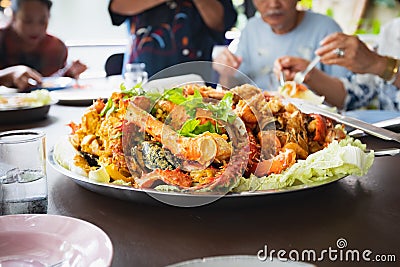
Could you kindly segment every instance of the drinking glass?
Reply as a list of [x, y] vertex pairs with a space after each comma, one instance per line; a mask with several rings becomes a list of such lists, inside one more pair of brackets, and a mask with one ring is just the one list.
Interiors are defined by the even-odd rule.
[[145, 70], [145, 64], [143, 63], [127, 63], [125, 67], [124, 79], [126, 88], [131, 88], [136, 85], [140, 83], [145, 84], [143, 83], [147, 82], [148, 76], [147, 72]]
[[45, 135], [42, 131], [19, 130], [0, 133], [0, 214], [6, 215], [9, 214], [18, 214], [47, 213], [48, 198], [46, 170], [46, 148]]

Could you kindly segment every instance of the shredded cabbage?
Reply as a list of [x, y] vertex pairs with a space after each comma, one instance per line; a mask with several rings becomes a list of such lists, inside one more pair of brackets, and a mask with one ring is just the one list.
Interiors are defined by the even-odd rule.
[[110, 176], [104, 166], [101, 166], [101, 167], [95, 170], [93, 170], [89, 171], [88, 178], [89, 180], [101, 183], [108, 183], [110, 179]]

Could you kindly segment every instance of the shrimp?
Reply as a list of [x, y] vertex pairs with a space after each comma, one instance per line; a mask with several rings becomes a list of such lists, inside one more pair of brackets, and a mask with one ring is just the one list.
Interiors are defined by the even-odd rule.
[[293, 149], [283, 148], [279, 153], [279, 154], [271, 159], [261, 161], [258, 165], [258, 166], [254, 174], [259, 177], [260, 177], [274, 173], [279, 174], [294, 164], [295, 164], [296, 160], [296, 153]]
[[155, 182], [161, 180], [166, 183], [168, 184], [175, 185], [183, 187], [190, 187], [192, 183], [192, 179], [191, 178], [188, 174], [184, 173], [179, 169], [171, 170], [165, 170], [157, 169], [147, 174], [144, 174], [141, 178], [136, 180], [138, 188], [151, 188]]
[[206, 132], [193, 138], [181, 136], [168, 125], [161, 122], [145, 111], [141, 109], [131, 102], [128, 108], [126, 117], [127, 121], [141, 127], [141, 129], [152, 136], [157, 141], [163, 144], [164, 147], [172, 152], [176, 156], [183, 159], [200, 163], [202, 165], [207, 164], [214, 160], [222, 161], [227, 159], [230, 157], [232, 149], [231, 145], [220, 135]]
[[211, 87], [192, 84], [193, 85], [188, 85], [184, 87], [186, 96], [187, 95], [192, 95], [194, 94], [194, 90], [198, 90], [202, 96], [202, 97], [206, 98], [210, 98], [219, 100], [223, 99], [223, 98], [228, 91], [227, 90], [221, 91], [215, 89]]
[[316, 133], [315, 134], [313, 140], [319, 142], [324, 142], [327, 132], [327, 127], [325, 119], [320, 115], [318, 114], [310, 114], [310, 118], [311, 116], [313, 119], [308, 125], [308, 131]]
[[239, 100], [238, 104], [236, 105], [235, 112], [246, 124], [250, 125], [254, 125], [258, 123], [257, 117], [256, 116], [252, 110], [252, 108], [248, 105], [246, 101], [242, 100]]
[[295, 151], [297, 156], [302, 159], [306, 159], [308, 156], [308, 151], [307, 151], [297, 143], [293, 142], [289, 142], [284, 145], [284, 148], [290, 149]]

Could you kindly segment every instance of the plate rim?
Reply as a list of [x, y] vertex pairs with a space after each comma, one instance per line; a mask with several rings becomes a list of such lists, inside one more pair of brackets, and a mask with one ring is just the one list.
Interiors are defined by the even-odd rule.
[[[218, 262], [222, 261], [223, 262], [227, 260], [251, 260], [250, 264], [254, 260], [258, 260], [257, 256], [253, 255], [237, 254], [239, 255], [225, 255], [213, 256], [197, 258], [189, 260], [179, 262], [168, 265], [165, 267], [180, 267], [191, 266], [192, 264], [203, 263], [201, 262], [207, 263]], [[275, 259], [282, 263], [282, 264], [289, 263], [288, 266], [291, 263], [299, 265], [306, 267], [316, 267], [314, 264], [306, 262], [296, 261], [285, 261], [287, 262], [280, 261], [276, 258], [273, 259]], [[260, 265], [264, 263], [260, 260]], [[273, 261], [271, 261], [271, 264], [273, 264]]]
[[[51, 96], [57, 99], [58, 100], [58, 104], [65, 105], [73, 105], [78, 106], [87, 105], [91, 105], [94, 100], [95, 102], [98, 98], [99, 99], [107, 100], [114, 91], [113, 90], [107, 91], [107, 97], [106, 94], [102, 91], [100, 91], [96, 94], [93, 93], [93, 89], [92, 91], [88, 91], [88, 89], [81, 89], [69, 88], [65, 90], [77, 90], [75, 91], [79, 93], [75, 95], [71, 94], [69, 94], [73, 92], [65, 91], [57, 91], [55, 90], [50, 92]], [[81, 94], [89, 93], [86, 95], [81, 95]]]
[[[5, 110], [0, 111], [0, 124], [3, 125], [16, 125], [25, 123], [29, 123], [43, 120], [47, 118], [52, 104], [48, 104], [50, 105], [46, 105], [35, 107], [25, 109]], [[29, 116], [24, 116], [24, 114], [29, 114]]]
[[[23, 231], [18, 232], [31, 233], [38, 233], [49, 234], [52, 236], [56, 235], [57, 237], [61, 237], [63, 241], [73, 242], [67, 239], [65, 235], [57, 235], [57, 233], [53, 231], [34, 231], [38, 227], [36, 223], [32, 223], [32, 221], [37, 220], [45, 221], [51, 219], [52, 224], [53, 226], [56, 220], [60, 225], [64, 225], [66, 221], [74, 222], [74, 226], [79, 225], [87, 229], [91, 229], [102, 242], [99, 242], [107, 253], [107, 254], [102, 253], [102, 259], [104, 259], [106, 266], [111, 266], [112, 261], [114, 254], [114, 247], [112, 242], [110, 238], [105, 231], [98, 226], [88, 221], [81, 219], [69, 216], [54, 214], [13, 214], [7, 215], [0, 216], [0, 223], [15, 219], [26, 223], [31, 227], [25, 227]], [[10, 229], [16, 225], [8, 223], [6, 227], [2, 231], [3, 233], [10, 232], [14, 232], [18, 230]]]
[[[319, 182], [315, 184], [305, 184], [297, 186], [293, 186], [288, 188], [241, 192], [240, 193], [230, 192], [226, 194], [195, 194], [193, 193], [187, 194], [179, 192], [173, 192], [159, 191], [152, 189], [140, 189], [132, 187], [97, 182], [89, 180], [88, 178], [65, 168], [59, 164], [54, 154], [54, 146], [52, 146], [49, 151], [47, 158], [47, 160], [55, 170], [73, 180], [73, 181], [86, 188], [92, 185], [97, 189], [97, 187], [109, 189], [121, 190], [133, 192], [139, 194], [154, 195], [172, 197], [182, 197], [213, 198], [236, 199], [242, 197], [253, 197], [271, 195], [277, 195], [296, 192], [320, 187], [322, 186], [331, 184], [348, 176], [348, 175], [341, 177], [336, 177], [332, 179], [328, 179], [321, 183]], [[93, 188], [89, 188], [89, 190], [102, 194], [101, 190], [93, 190]], [[126, 199], [125, 195], [122, 194], [123, 199]]]
[[73, 87], [74, 83], [75, 80], [76, 82], [76, 79], [70, 77], [64, 76], [57, 77], [53, 77], [49, 76], [51, 77], [44, 77], [42, 78], [42, 82], [50, 81], [65, 80], [69, 81], [68, 82], [64, 82], [62, 86], [59, 82], [59, 84], [54, 86], [47, 87], [43, 86], [39, 86], [33, 90], [37, 90], [44, 89], [50, 91], [60, 90]]

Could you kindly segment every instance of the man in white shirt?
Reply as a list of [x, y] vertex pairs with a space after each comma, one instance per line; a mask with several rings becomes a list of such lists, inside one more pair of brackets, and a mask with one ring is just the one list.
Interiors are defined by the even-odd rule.
[[[220, 82], [222, 86], [229, 87], [242, 83], [239, 77], [243, 74], [247, 75], [256, 85], [264, 90], [273, 91], [278, 89], [278, 85], [273, 72], [274, 61], [278, 58], [287, 55], [299, 57], [311, 60], [314, 56], [314, 51], [320, 46], [319, 42], [328, 35], [334, 32], [342, 32], [340, 26], [332, 19], [326, 16], [308, 11], [301, 11], [296, 9], [298, 0], [252, 0], [259, 14], [251, 18], [241, 33], [237, 51], [234, 54], [226, 49], [215, 58], [214, 62], [219, 63], [214, 65], [215, 70], [220, 74]], [[319, 64], [318, 68], [331, 75], [339, 77], [344, 76], [347, 71], [345, 68], [337, 66], [331, 66]], [[234, 69], [241, 71], [235, 73]]]
[[378, 41], [378, 48], [377, 52], [380, 54], [385, 55], [392, 56], [400, 59], [400, 18], [396, 18], [392, 20], [383, 25], [380, 31]]

